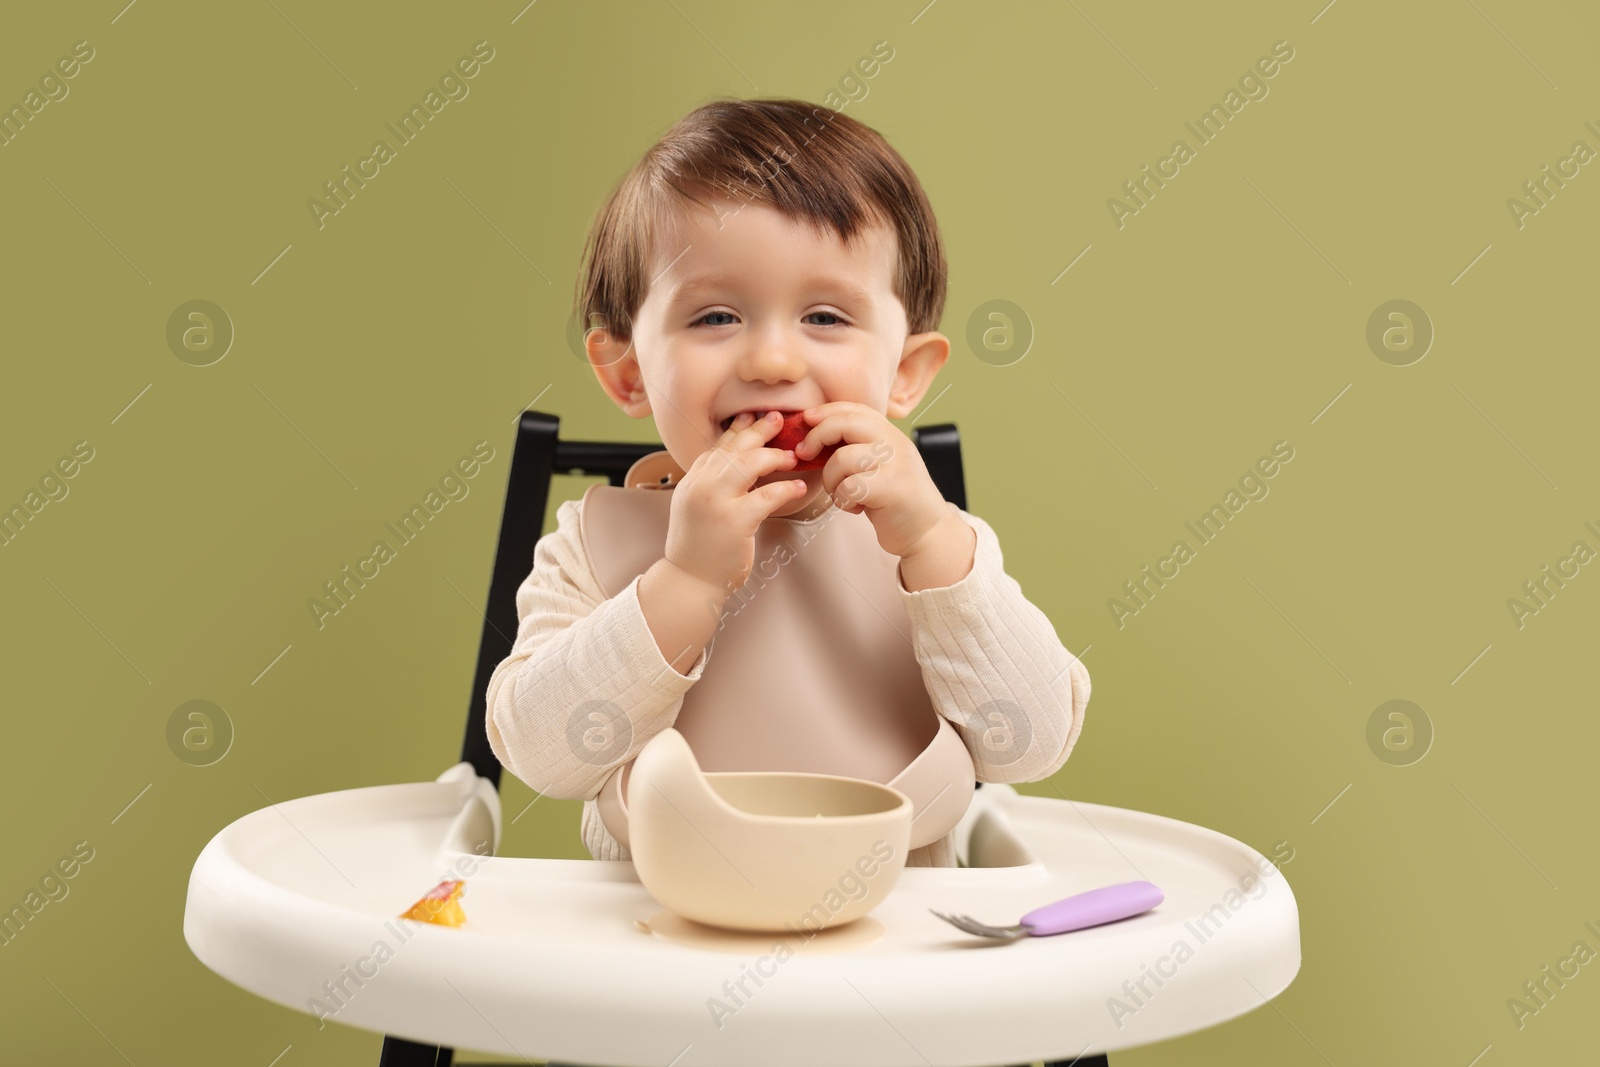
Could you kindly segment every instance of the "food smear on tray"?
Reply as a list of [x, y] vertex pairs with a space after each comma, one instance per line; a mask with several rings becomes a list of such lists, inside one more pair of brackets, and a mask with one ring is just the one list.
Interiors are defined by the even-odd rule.
[[464, 891], [464, 880], [447, 880], [439, 883], [399, 917], [453, 927], [459, 927], [465, 923], [466, 917], [458, 900]]

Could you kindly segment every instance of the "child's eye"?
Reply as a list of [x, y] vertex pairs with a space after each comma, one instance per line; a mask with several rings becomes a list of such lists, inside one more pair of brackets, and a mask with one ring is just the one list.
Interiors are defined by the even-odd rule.
[[[726, 311], [718, 310], [706, 313], [691, 323], [691, 327], [697, 327], [703, 325], [728, 325], [731, 323], [719, 322], [708, 323], [707, 320], [717, 316], [726, 316], [733, 319], [734, 314]], [[807, 318], [814, 316], [824, 316], [834, 320], [833, 322], [814, 323], [814, 325], [824, 326], [847, 325], [841, 316], [831, 311], [818, 311], [807, 314]]]

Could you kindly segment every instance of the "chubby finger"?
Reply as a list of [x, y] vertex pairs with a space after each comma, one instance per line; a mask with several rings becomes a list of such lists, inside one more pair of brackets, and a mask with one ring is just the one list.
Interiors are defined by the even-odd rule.
[[869, 506], [877, 506], [870, 478], [863, 472], [849, 475], [840, 481], [830, 494], [835, 506], [847, 513], [857, 513]]
[[877, 442], [829, 446], [823, 453], [826, 457], [822, 477], [824, 488], [831, 493], [840, 481], [852, 474], [863, 473], [869, 478], [877, 476], [885, 457], [881, 453], [884, 446]]
[[[823, 468], [821, 480], [823, 489], [838, 507], [849, 501], [847, 491], [854, 494], [858, 501], [875, 480], [883, 476], [883, 471], [870, 462], [870, 454], [864, 451], [868, 446], [855, 445], [842, 448], [831, 457]], [[853, 478], [855, 482], [846, 490], [845, 483]]]
[[883, 416], [857, 405], [821, 418], [795, 447], [796, 456], [804, 460], [815, 456], [826, 446], [837, 443], [867, 443], [884, 438], [886, 428], [891, 430]]
[[752, 482], [762, 476], [773, 472], [791, 469], [798, 461], [791, 451], [766, 447], [761, 447], [742, 454], [739, 463], [739, 469], [743, 472], [753, 471], [755, 476], [747, 481]]
[[803, 497], [808, 488], [805, 480], [801, 478], [787, 478], [775, 480], [750, 491], [746, 498], [753, 501], [752, 506], [758, 516], [766, 516], [779, 507]]
[[723, 431], [717, 442], [718, 446], [733, 442], [739, 434], [751, 424], [754, 417], [751, 413], [744, 412], [735, 416], [727, 429]]
[[722, 462], [712, 466], [712, 481], [725, 491], [748, 490], [760, 477], [776, 471], [791, 469], [797, 461], [790, 451], [759, 447], [746, 451], [718, 450]]
[[759, 416], [750, 412], [742, 412], [735, 416], [718, 440], [719, 444], [729, 442], [749, 447], [751, 443], [765, 441], [782, 426], [782, 418], [774, 418], [772, 413], [764, 413]]
[[757, 475], [746, 475], [752, 468], [748, 458], [759, 451], [776, 451], [786, 454], [786, 450], [773, 450], [763, 448], [767, 441], [781, 425], [781, 420], [756, 419], [747, 413], [740, 413], [718, 441], [713, 451], [724, 461], [716, 468], [724, 475], [732, 468], [747, 486]]
[[753, 412], [741, 412], [732, 420], [728, 429], [725, 433], [731, 436], [746, 427], [754, 420], [755, 416]]
[[740, 427], [740, 420], [743, 420], [743, 425], [734, 436], [734, 440], [742, 447], [752, 447], [765, 442], [778, 432], [783, 423], [781, 414], [776, 412], [766, 412], [758, 419], [747, 413], [742, 413], [729, 428]]
[[857, 412], [867, 412], [874, 415], [879, 414], [862, 403], [851, 401], [832, 401], [806, 409], [802, 413], [808, 422], [814, 425], [823, 419], [840, 413]]

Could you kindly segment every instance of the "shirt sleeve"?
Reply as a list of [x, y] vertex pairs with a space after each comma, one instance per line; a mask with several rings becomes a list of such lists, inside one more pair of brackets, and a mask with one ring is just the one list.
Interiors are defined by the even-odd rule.
[[562, 502], [557, 511], [557, 528], [536, 542], [532, 570], [516, 591], [518, 629], [511, 652], [493, 671], [487, 687], [486, 729], [490, 745], [502, 765], [542, 795], [565, 799], [593, 799], [614, 769], [634, 758], [650, 739], [675, 721], [687, 689], [701, 677], [712, 648], [709, 642], [685, 676], [665, 660], [647, 624], [638, 599], [639, 576], [614, 596], [607, 599], [589, 564], [580, 533], [582, 500]]
[[979, 782], [1032, 782], [1048, 777], [1064, 765], [1080, 733], [1091, 689], [1090, 676], [1082, 662], [1064, 647], [1047, 616], [1025, 597], [1017, 581], [1005, 573], [998, 538], [987, 522], [947, 502], [977, 534], [972, 570], [955, 584], [912, 592], [898, 584], [912, 626], [913, 647], [936, 710], [955, 726], [972, 753]]

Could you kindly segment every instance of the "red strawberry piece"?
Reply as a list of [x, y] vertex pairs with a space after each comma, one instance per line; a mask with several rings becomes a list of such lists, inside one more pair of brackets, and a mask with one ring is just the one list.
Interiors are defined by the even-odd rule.
[[[812, 428], [805, 420], [803, 412], [799, 411], [785, 412], [783, 425], [768, 443], [766, 447], [791, 450], [797, 447]], [[832, 444], [822, 448], [818, 455], [809, 459], [796, 455], [797, 464], [792, 470], [803, 471], [823, 468], [832, 454], [839, 448], [840, 444]]]

